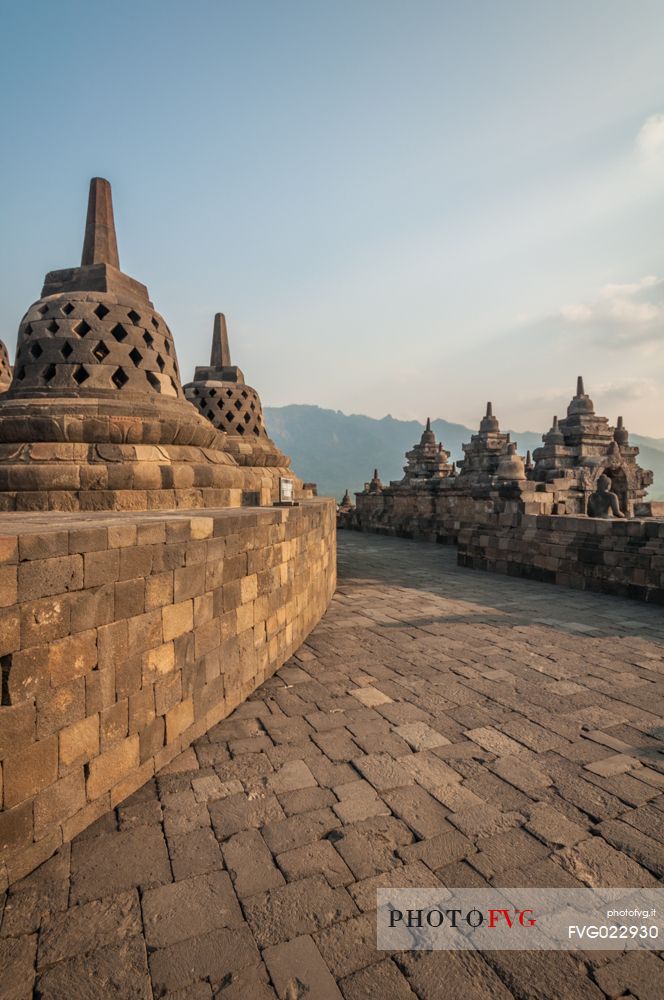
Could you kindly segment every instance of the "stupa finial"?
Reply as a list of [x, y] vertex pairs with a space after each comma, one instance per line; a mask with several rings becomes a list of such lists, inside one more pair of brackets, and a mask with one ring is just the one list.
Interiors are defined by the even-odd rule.
[[107, 264], [115, 268], [120, 268], [113, 212], [111, 184], [103, 178], [92, 178], [90, 184], [88, 206], [81, 266], [97, 264]]
[[426, 426], [426, 431], [430, 431], [431, 429], [431, 424], [430, 417], [427, 417]]
[[493, 402], [487, 402], [486, 413], [485, 417], [491, 417], [493, 416], [492, 403]]
[[577, 376], [577, 388], [576, 393], [577, 397], [585, 395], [585, 392], [583, 378], [582, 376]]
[[220, 312], [215, 314], [211, 355], [211, 359], [210, 363], [212, 368], [222, 368], [231, 367], [231, 360], [228, 335], [225, 315]]

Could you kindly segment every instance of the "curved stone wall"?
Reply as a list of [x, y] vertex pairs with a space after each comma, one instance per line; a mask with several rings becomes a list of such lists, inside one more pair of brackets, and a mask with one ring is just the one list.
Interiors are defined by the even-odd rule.
[[333, 500], [313, 499], [292, 508], [261, 508], [127, 514], [4, 514], [0, 528], [0, 664], [2, 668], [2, 702], [0, 706], [0, 890], [29, 872], [67, 841], [130, 794], [197, 737], [228, 714], [296, 650], [325, 611], [335, 586], [335, 508]]
[[461, 529], [458, 540], [458, 565], [543, 581], [579, 589], [603, 592], [664, 605], [664, 519], [607, 519], [567, 515], [542, 515], [516, 514], [501, 520], [494, 516], [487, 523]]

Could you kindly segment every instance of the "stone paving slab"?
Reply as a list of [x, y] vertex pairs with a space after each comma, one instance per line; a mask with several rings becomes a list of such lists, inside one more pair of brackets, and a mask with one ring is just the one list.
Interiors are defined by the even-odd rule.
[[660, 954], [388, 953], [375, 950], [376, 889], [381, 886], [543, 886], [656, 885], [664, 875], [664, 619], [660, 608], [457, 568], [452, 549], [374, 536], [340, 535], [340, 583], [329, 612], [295, 656], [237, 709], [114, 811], [102, 817], [0, 900], [0, 999], [5, 1000], [97, 998], [195, 1000], [324, 1000], [438, 1000], [452, 995], [475, 1000], [599, 1000], [621, 996], [647, 1000], [664, 996], [664, 963]]

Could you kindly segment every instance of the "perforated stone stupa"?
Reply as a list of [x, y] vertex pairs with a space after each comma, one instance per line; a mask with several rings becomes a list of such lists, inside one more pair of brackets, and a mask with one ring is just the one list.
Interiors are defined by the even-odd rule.
[[246, 383], [242, 369], [232, 364], [226, 320], [223, 313], [216, 313], [214, 323], [210, 365], [196, 367], [193, 381], [184, 386], [185, 396], [212, 425], [226, 435], [225, 448], [232, 453], [239, 465], [281, 468], [285, 474], [291, 475], [289, 459], [283, 455], [266, 433], [261, 402], [258, 392]]
[[612, 491], [618, 496], [621, 509], [627, 516], [633, 516], [635, 504], [642, 500], [653, 479], [653, 473], [637, 465], [638, 447], [630, 446], [628, 433], [620, 416], [616, 427], [609, 426], [608, 418], [595, 414], [593, 401], [585, 391], [583, 378], [579, 375], [576, 393], [568, 406], [566, 418], [559, 421], [554, 416], [552, 428], [543, 437], [543, 446], [533, 452], [535, 466], [528, 476], [544, 489], [553, 493], [556, 513], [586, 514], [589, 497], [596, 492], [599, 478], [603, 474], [610, 478]]
[[4, 392], [8, 389], [11, 382], [12, 372], [7, 349], [4, 343], [0, 340], [0, 393]]
[[239, 468], [221, 433], [188, 403], [182, 387], [172, 335], [163, 317], [154, 309], [144, 285], [120, 271], [109, 182], [97, 177], [91, 183], [81, 266], [47, 273], [40, 298], [28, 310], [20, 324], [12, 384], [0, 399], [0, 509], [140, 509], [237, 505], [269, 501], [274, 492], [273, 478]]

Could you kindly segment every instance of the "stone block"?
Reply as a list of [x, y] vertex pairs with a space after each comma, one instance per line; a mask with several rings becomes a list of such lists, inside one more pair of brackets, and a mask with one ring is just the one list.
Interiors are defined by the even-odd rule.
[[142, 897], [143, 921], [147, 945], [152, 950], [166, 947], [177, 942], [201, 936], [213, 930], [224, 927], [241, 927], [244, 921], [237, 899], [233, 891], [228, 873], [224, 871], [216, 871], [189, 878], [147, 890]]
[[94, 629], [55, 641], [50, 645], [48, 656], [48, 668], [52, 686], [57, 686], [77, 677], [81, 677], [92, 671], [98, 662], [97, 643], [97, 633]]
[[186, 600], [169, 606], [162, 607], [163, 625], [163, 638], [165, 643], [192, 630], [193, 626], [193, 600]]
[[16, 566], [9, 565], [5, 566], [0, 566], [0, 608], [9, 607], [16, 603], [18, 592], [18, 571]]
[[35, 732], [36, 710], [34, 704], [26, 701], [15, 705], [2, 706], [0, 718], [0, 761], [16, 751], [24, 748], [35, 739]]
[[315, 995], [318, 1000], [343, 1000], [343, 996], [310, 935], [304, 935], [284, 943], [267, 948], [264, 952], [264, 959], [280, 1000], [290, 1000], [299, 993]]
[[224, 860], [233, 880], [235, 891], [241, 899], [285, 884], [284, 877], [274, 863], [271, 854], [258, 830], [250, 829], [235, 834], [223, 843]]
[[100, 739], [102, 752], [128, 735], [128, 699], [125, 698], [100, 712]]
[[173, 576], [173, 572], [167, 572], [148, 576], [145, 580], [145, 610], [151, 610], [172, 604], [174, 587]]
[[193, 700], [190, 698], [177, 704], [166, 713], [166, 742], [171, 743], [177, 739], [194, 721], [194, 713]]
[[176, 943], [151, 954], [149, 960], [153, 987], [159, 996], [163, 996], [169, 991], [179, 990], [202, 979], [209, 980], [214, 986], [231, 981], [232, 977], [243, 970], [257, 967], [260, 962], [260, 955], [250, 931], [244, 928], [220, 928], [198, 937]]
[[34, 817], [35, 839], [41, 839], [52, 826], [57, 826], [61, 821], [62, 817], [75, 814], [86, 805], [85, 780], [82, 766], [75, 771], [65, 777], [61, 778], [47, 788], [37, 794], [34, 801]]
[[108, 750], [92, 760], [89, 765], [87, 781], [87, 798], [92, 800], [103, 794], [110, 789], [133, 768], [139, 766], [139, 736], [135, 734], [121, 741]]
[[140, 886], [147, 888], [171, 882], [172, 876], [163, 834], [159, 827], [149, 826], [126, 831], [79, 839], [72, 845], [71, 866], [71, 903], [78, 904], [113, 895]]
[[54, 597], [48, 597], [38, 601], [27, 601], [20, 606], [22, 644], [24, 649], [61, 638], [69, 633], [70, 627], [70, 607], [84, 595], [76, 593], [70, 596]]
[[4, 857], [11, 855], [27, 844], [32, 843], [33, 837], [33, 814], [32, 801], [30, 800], [12, 808], [7, 806], [0, 814], [0, 851]]
[[61, 775], [68, 769], [88, 762], [99, 753], [100, 742], [99, 725], [99, 715], [94, 715], [78, 721], [62, 729], [59, 733], [59, 763]]
[[332, 889], [321, 875], [303, 879], [244, 900], [243, 906], [246, 918], [260, 948], [280, 943], [301, 935], [310, 934], [340, 920], [348, 919], [356, 914], [357, 910], [346, 890], [342, 888]]
[[40, 559], [20, 564], [18, 570], [18, 600], [28, 601], [82, 589], [84, 583], [83, 568], [83, 557], [79, 555]]
[[6, 758], [3, 764], [4, 794], [5, 807], [10, 808], [24, 801], [56, 781], [58, 768], [58, 736], [54, 734]]

